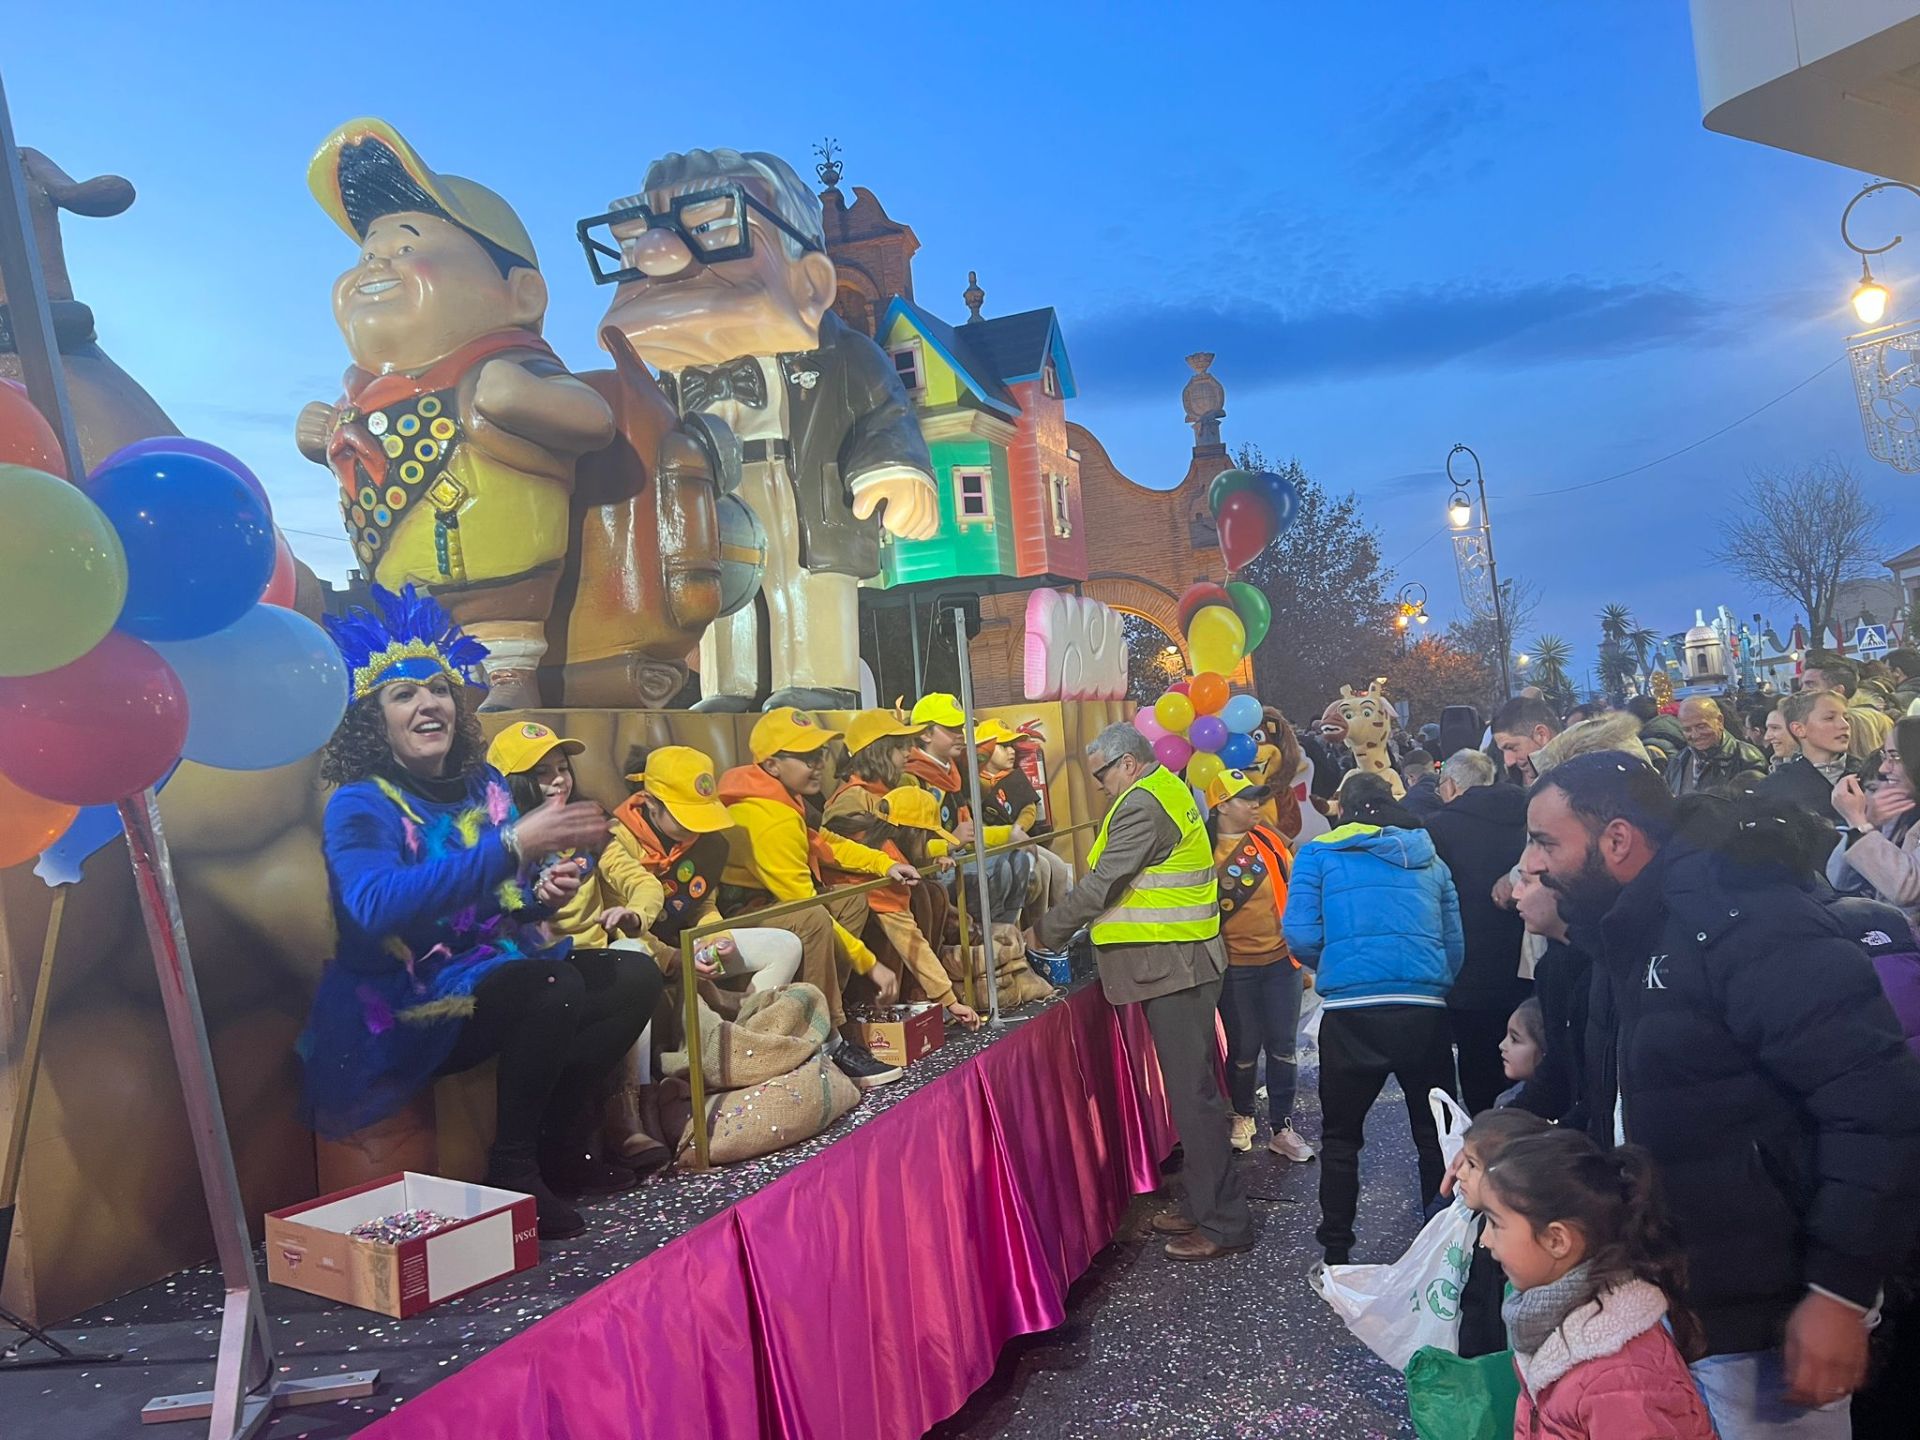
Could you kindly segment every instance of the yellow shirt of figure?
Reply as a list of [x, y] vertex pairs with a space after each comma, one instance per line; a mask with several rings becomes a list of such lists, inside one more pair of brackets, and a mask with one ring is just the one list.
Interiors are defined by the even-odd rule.
[[651, 925], [665, 903], [664, 890], [660, 882], [618, 838], [606, 845], [576, 891], [560, 906], [548, 923], [553, 935], [572, 937], [579, 949], [602, 949], [619, 936], [610, 936], [597, 918], [608, 909], [622, 906], [638, 913], [645, 927]]

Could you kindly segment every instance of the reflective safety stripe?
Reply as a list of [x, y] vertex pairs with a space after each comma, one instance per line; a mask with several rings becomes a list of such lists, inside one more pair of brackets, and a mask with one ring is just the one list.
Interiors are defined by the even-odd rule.
[[1177, 942], [1210, 939], [1219, 933], [1218, 887], [1211, 849], [1200, 813], [1191, 792], [1178, 777], [1163, 767], [1150, 771], [1119, 797], [1103, 822], [1089, 857], [1097, 863], [1106, 846], [1108, 824], [1121, 802], [1136, 788], [1147, 791], [1179, 828], [1179, 839], [1166, 859], [1137, 876], [1112, 908], [1093, 922], [1089, 932], [1094, 944]]

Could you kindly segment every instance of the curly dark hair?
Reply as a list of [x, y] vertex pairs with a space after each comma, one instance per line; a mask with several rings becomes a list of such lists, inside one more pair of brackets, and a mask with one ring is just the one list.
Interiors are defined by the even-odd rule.
[[[351, 703], [324, 751], [320, 772], [321, 781], [341, 786], [366, 779], [392, 759], [378, 690]], [[448, 775], [471, 775], [485, 766], [486, 742], [475, 715], [470, 711], [462, 687], [455, 687], [453, 696], [456, 708], [453, 743], [449, 755]]]

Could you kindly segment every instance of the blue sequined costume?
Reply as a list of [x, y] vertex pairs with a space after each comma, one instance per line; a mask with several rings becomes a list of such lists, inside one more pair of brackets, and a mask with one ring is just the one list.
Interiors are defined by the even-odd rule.
[[561, 962], [572, 942], [549, 943], [537, 924], [546, 912], [535, 904], [499, 831], [516, 813], [499, 772], [484, 767], [442, 802], [426, 798], [419, 787], [381, 776], [345, 785], [331, 799], [326, 810], [323, 843], [339, 940], [337, 953], [321, 977], [299, 1049], [305, 1063], [304, 1118], [320, 1134], [334, 1138], [373, 1124], [397, 1111], [430, 1082], [474, 1008], [473, 989], [487, 974], [512, 961]]

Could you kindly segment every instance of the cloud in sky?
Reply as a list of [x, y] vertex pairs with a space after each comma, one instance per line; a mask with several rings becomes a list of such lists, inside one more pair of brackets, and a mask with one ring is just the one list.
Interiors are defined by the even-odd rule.
[[1458, 285], [1409, 289], [1360, 302], [1339, 299], [1290, 309], [1254, 299], [1232, 303], [1211, 299], [1113, 309], [1068, 321], [1068, 334], [1078, 372], [1107, 393], [1157, 394], [1165, 389], [1164, 357], [1203, 348], [1218, 353], [1242, 386], [1422, 371], [1459, 361], [1497, 367], [1607, 358], [1713, 337], [1723, 324], [1721, 306], [1673, 282], [1608, 282], [1572, 277], [1504, 286]]
[[1456, 145], [1477, 130], [1499, 124], [1505, 109], [1504, 94], [1483, 66], [1473, 66], [1454, 76], [1408, 84], [1381, 108], [1372, 127], [1372, 144], [1356, 157], [1362, 171], [1385, 167], [1402, 179], [1409, 170], [1437, 170], [1452, 158]]

